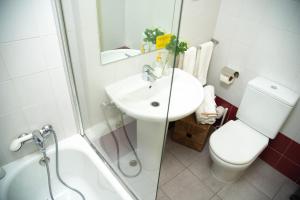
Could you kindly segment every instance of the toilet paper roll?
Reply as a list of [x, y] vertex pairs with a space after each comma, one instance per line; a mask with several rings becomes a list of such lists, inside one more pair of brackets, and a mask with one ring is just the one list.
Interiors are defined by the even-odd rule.
[[221, 73], [222, 74], [228, 76], [235, 77], [233, 78], [238, 78], [239, 76], [239, 72], [229, 67], [226, 66], [222, 68]]
[[226, 66], [222, 68], [220, 76], [220, 81], [228, 85], [233, 83], [234, 79], [239, 77], [239, 72], [234, 70], [233, 69]]
[[233, 83], [234, 79], [234, 77], [233, 76], [223, 75], [225, 74], [220, 74], [220, 81], [228, 85]]

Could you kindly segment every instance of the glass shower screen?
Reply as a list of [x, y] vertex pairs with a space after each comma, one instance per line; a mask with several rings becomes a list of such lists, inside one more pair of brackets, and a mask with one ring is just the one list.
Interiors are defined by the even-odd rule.
[[[172, 82], [174, 73], [175, 56], [181, 6], [181, 0], [168, 0], [161, 3], [157, 0], [133, 0], [129, 1], [117, 0], [112, 1], [106, 0], [90, 0], [86, 1], [74, 0], [61, 0], [65, 24], [67, 39], [71, 59], [72, 71], [74, 77], [83, 128], [83, 134], [97, 152], [100, 159], [104, 160], [132, 194], [138, 199], [148, 200], [154, 200], [156, 196], [164, 141], [168, 128], [168, 113]], [[103, 52], [108, 50], [100, 48], [114, 44], [113, 49], [110, 46], [108, 58], [118, 60], [124, 55], [128, 59], [108, 64], [101, 62]], [[132, 57], [130, 50], [134, 48], [140, 53]], [[155, 68], [158, 64], [162, 70], [159, 75]]]

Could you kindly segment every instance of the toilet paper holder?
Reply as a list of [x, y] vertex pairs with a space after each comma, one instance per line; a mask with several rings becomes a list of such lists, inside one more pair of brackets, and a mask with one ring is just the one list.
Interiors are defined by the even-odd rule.
[[226, 66], [222, 68], [220, 76], [220, 81], [228, 85], [233, 83], [234, 79], [237, 79], [239, 76], [239, 72], [227, 66]]
[[239, 72], [227, 66], [226, 66], [222, 68], [221, 73], [224, 75], [230, 76], [234, 78], [238, 78], [239, 76]]

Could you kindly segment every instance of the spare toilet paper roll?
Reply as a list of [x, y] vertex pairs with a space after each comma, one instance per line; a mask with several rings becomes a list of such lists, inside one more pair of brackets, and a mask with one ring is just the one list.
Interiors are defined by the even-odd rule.
[[224, 75], [225, 74], [220, 74], [220, 81], [228, 85], [232, 83], [233, 83], [234, 79], [232, 76]]

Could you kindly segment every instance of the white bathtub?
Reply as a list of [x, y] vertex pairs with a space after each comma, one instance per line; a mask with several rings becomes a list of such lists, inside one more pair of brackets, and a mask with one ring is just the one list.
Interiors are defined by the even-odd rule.
[[[133, 200], [133, 199], [98, 156], [84, 139], [78, 134], [59, 142], [59, 149], [60, 173], [63, 179], [66, 183], [82, 192], [86, 198], [86, 200], [119, 200], [124, 199], [129, 200]], [[8, 164], [3, 167], [6, 172], [6, 176], [0, 181], [0, 200], [50, 200], [47, 181], [46, 167], [40, 165], [39, 161], [42, 155], [38, 152], [27, 156]], [[47, 152], [50, 159], [50, 166], [52, 185], [55, 200], [81, 200], [80, 196], [59, 183], [56, 177], [55, 168], [55, 157], [54, 144], [48, 148]]]

